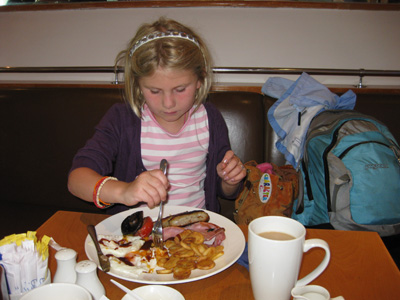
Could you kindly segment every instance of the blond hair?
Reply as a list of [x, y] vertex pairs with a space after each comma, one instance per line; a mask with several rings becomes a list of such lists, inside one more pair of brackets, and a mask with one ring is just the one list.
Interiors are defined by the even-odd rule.
[[[194, 105], [198, 106], [205, 101], [209, 92], [212, 82], [211, 58], [207, 48], [200, 36], [188, 27], [183, 25], [176, 21], [163, 18], [161, 18], [152, 24], [143, 24], [138, 30], [136, 34], [129, 44], [127, 48], [118, 54], [115, 63], [116, 68], [122, 60], [125, 68], [124, 74], [125, 88], [125, 100], [131, 107], [136, 115], [141, 118], [141, 111], [145, 101], [140, 89], [139, 83], [139, 79], [154, 74], [158, 67], [179, 70], [192, 70], [201, 82], [201, 87], [197, 90]], [[163, 33], [171, 31], [191, 36], [194, 40], [172, 37], [168, 37], [157, 39], [138, 45], [142, 40], [157, 33]]]

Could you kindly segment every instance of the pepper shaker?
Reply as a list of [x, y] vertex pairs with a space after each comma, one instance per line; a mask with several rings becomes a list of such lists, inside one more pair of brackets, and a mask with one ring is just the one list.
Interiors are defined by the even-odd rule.
[[75, 267], [77, 278], [76, 284], [77, 284], [87, 289], [91, 294], [94, 300], [98, 300], [102, 298], [105, 294], [105, 289], [99, 279], [97, 275], [97, 264], [92, 261], [88, 260], [84, 260], [77, 263]]
[[57, 263], [57, 269], [53, 281], [55, 283], [76, 283], [76, 273], [75, 268], [76, 264], [77, 252], [72, 249], [62, 249], [56, 252], [55, 256]]

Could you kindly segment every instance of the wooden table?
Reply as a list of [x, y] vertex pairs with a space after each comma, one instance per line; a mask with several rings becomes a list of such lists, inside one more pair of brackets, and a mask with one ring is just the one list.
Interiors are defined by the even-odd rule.
[[[360, 232], [308, 229], [306, 238], [321, 238], [328, 242], [331, 250], [331, 261], [324, 273], [310, 284], [322, 285], [329, 290], [332, 297], [342, 295], [346, 300], [385, 299], [400, 299], [400, 273], [378, 234], [373, 232]], [[169, 285], [178, 290], [185, 296], [186, 300], [206, 299], [211, 300], [215, 299], [226, 300], [244, 299], [249, 300], [253, 299], [248, 269], [236, 263], [228, 269], [208, 278], [188, 283]], [[91, 224], [95, 225], [105, 219], [106, 215], [60, 211], [55, 214], [37, 230], [38, 237], [45, 235], [52, 237], [62, 246], [72, 248], [78, 252], [78, 261], [87, 259], [84, 249], [84, 242], [87, 236], [86, 225]], [[304, 255], [303, 263], [300, 272], [300, 278], [312, 270], [322, 259], [324, 252], [319, 249], [313, 249]], [[111, 300], [120, 300], [125, 294], [110, 282], [111, 276], [99, 270], [98, 275], [106, 290], [107, 297]], [[54, 256], [55, 251], [50, 249], [49, 267], [54, 277], [57, 266]], [[141, 284], [114, 278], [131, 289], [141, 286]], [[247, 226], [241, 226], [242, 230], [247, 238]]]

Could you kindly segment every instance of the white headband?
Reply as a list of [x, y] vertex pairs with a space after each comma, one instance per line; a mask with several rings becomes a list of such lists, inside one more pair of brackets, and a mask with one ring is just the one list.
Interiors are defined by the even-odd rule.
[[200, 48], [199, 42], [192, 36], [184, 32], [174, 31], [168, 31], [166, 32], [156, 32], [148, 35], [144, 37], [135, 43], [130, 51], [129, 57], [130, 56], [131, 58], [135, 51], [143, 45], [147, 43], [158, 39], [167, 38], [177, 38], [184, 39], [190, 41], [195, 44]]

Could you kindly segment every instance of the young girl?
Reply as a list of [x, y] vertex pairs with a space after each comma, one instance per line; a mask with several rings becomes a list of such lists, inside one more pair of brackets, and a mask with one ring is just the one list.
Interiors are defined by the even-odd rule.
[[[162, 18], [152, 24], [142, 25], [128, 47], [117, 56], [116, 65], [123, 59], [125, 67], [125, 96], [127, 104], [119, 103], [110, 108], [97, 127], [94, 135], [75, 156], [68, 180], [68, 187], [71, 193], [84, 200], [94, 202], [98, 208], [107, 208], [109, 213], [115, 213], [137, 205], [157, 206], [161, 201], [166, 201], [166, 205], [182, 205], [208, 209], [215, 212], [219, 211], [218, 195], [225, 198], [235, 198], [238, 192], [246, 172], [241, 161], [230, 149], [227, 127], [219, 111], [205, 100], [210, 89], [212, 72], [209, 53], [201, 38], [189, 28], [175, 21]], [[168, 162], [167, 177], [160, 171], [160, 162], [164, 157]]]

